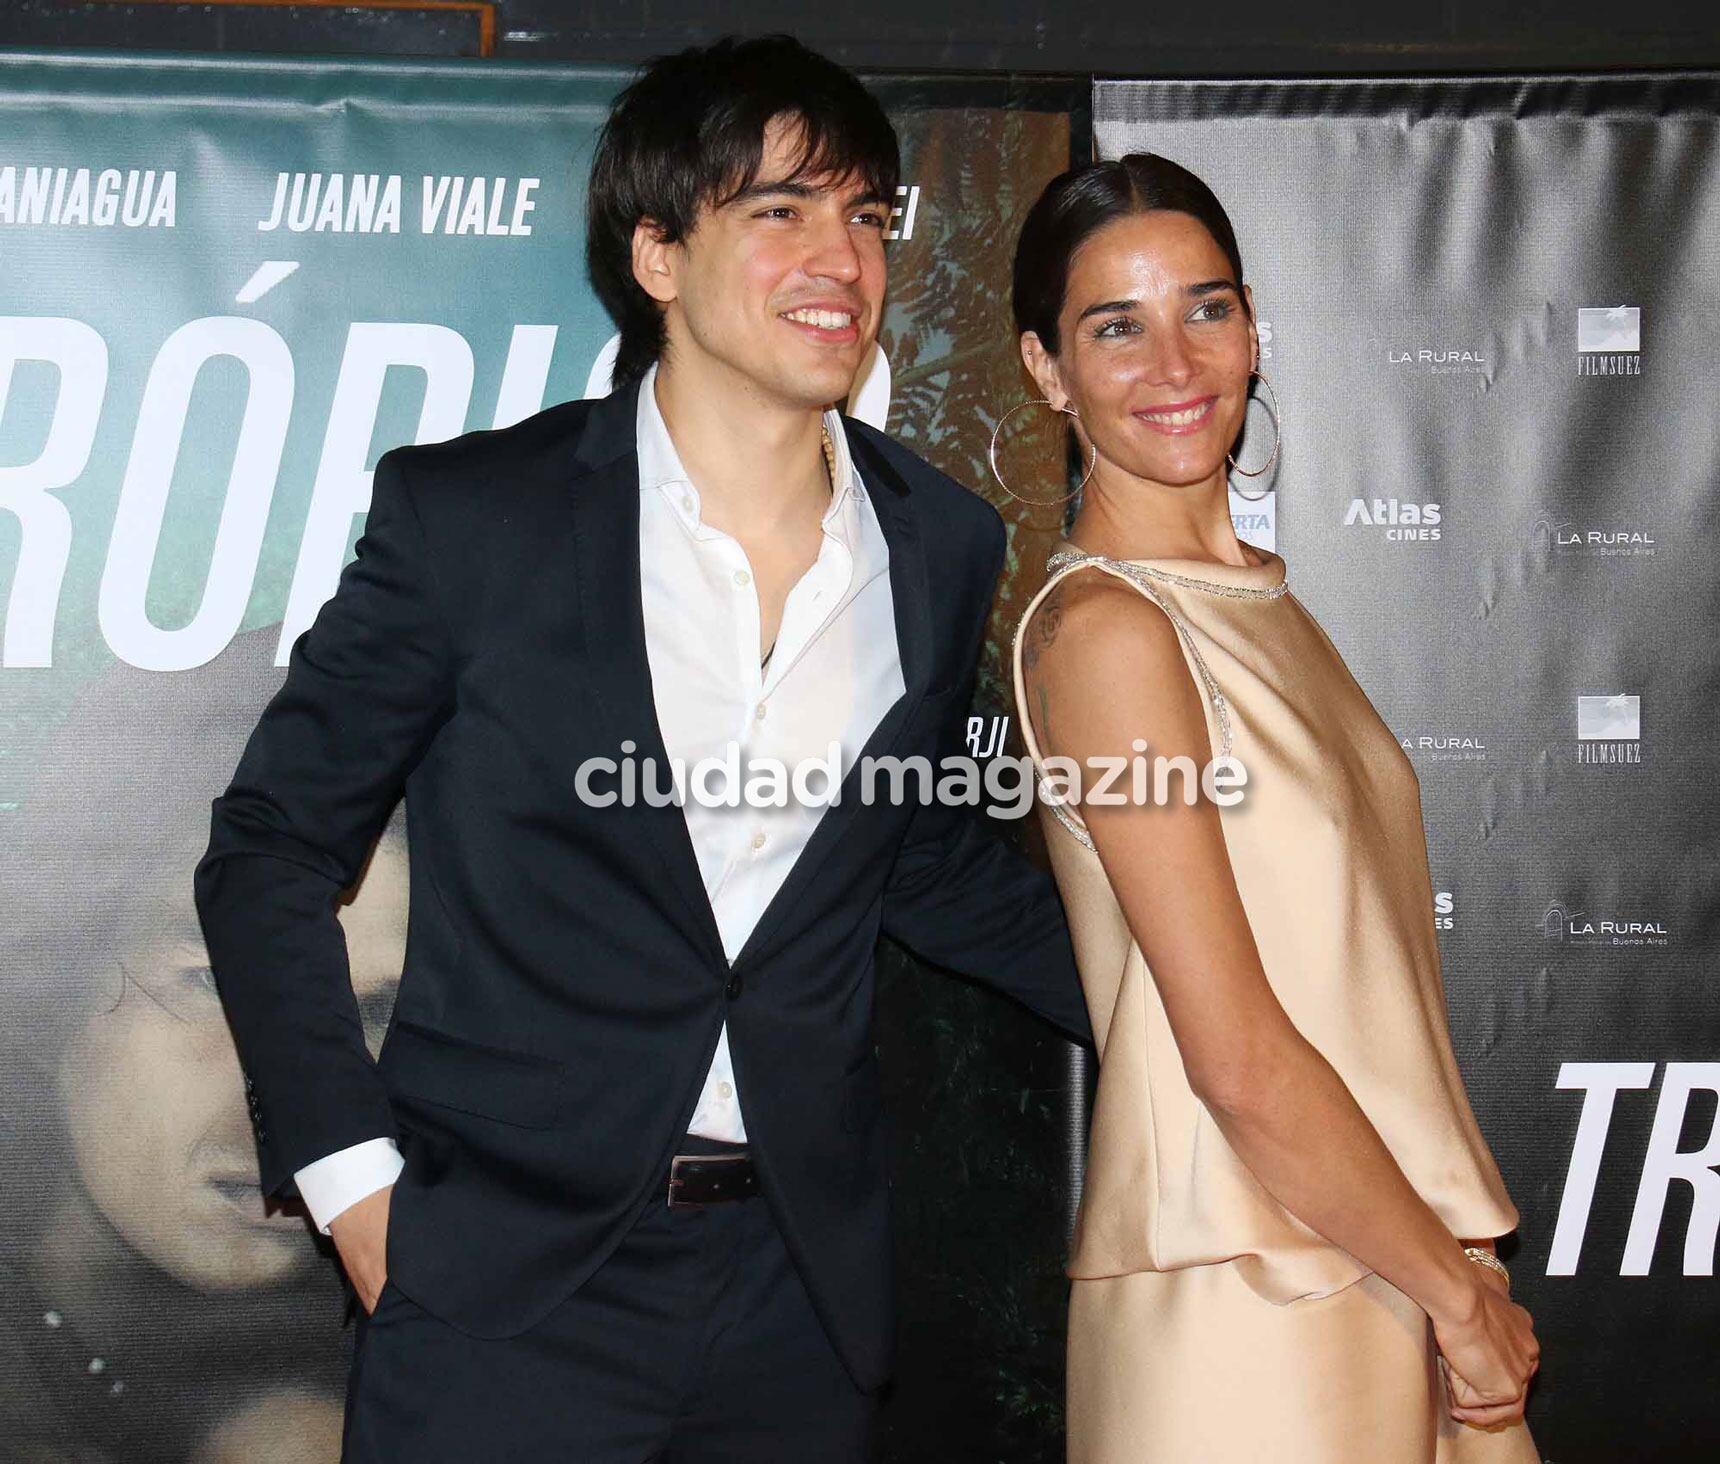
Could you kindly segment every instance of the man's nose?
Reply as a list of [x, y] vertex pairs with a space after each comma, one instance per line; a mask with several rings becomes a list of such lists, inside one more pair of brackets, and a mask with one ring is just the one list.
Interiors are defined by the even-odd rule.
[[803, 267], [808, 275], [849, 285], [859, 279], [862, 271], [861, 255], [847, 223], [843, 221], [839, 224], [820, 227]]

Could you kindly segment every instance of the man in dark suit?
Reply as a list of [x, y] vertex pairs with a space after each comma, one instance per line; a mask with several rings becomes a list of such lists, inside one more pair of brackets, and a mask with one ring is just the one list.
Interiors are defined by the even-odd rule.
[[[862, 1458], [890, 1356], [888, 1185], [871, 1023], [877, 935], [1004, 990], [1078, 1036], [1088, 1029], [1062, 915], [1050, 882], [957, 808], [860, 797], [863, 758], [956, 752], [1005, 536], [989, 506], [880, 434], [835, 413], [876, 335], [884, 295], [883, 229], [898, 178], [897, 143], [886, 117], [851, 75], [786, 38], [716, 46], [654, 63], [616, 103], [593, 166], [588, 247], [593, 280], [622, 329], [612, 396], [553, 408], [514, 427], [384, 455], [357, 558], [305, 637], [216, 811], [196, 887], [212, 960], [246, 1069], [266, 1190], [299, 1194], [335, 1242], [364, 1308], [348, 1402], [349, 1461], [837, 1461]], [[412, 887], [408, 952], [393, 1025], [377, 1064], [367, 1058], [334, 909], [401, 789], [408, 800]], [[839, 799], [741, 802], [665, 801], [671, 764], [707, 764], [734, 746], [792, 767], [839, 753]]]

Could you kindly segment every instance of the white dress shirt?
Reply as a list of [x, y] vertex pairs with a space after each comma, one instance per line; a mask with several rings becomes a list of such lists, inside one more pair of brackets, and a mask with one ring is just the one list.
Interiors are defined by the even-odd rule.
[[[824, 418], [835, 452], [836, 474], [817, 557], [787, 595], [775, 644], [764, 667], [757, 588], [741, 544], [701, 520], [699, 491], [688, 477], [656, 402], [654, 366], [641, 384], [637, 420], [643, 620], [654, 702], [667, 755], [688, 769], [737, 745], [743, 786], [749, 759], [771, 759], [790, 771], [805, 760], [827, 760], [836, 744], [839, 780], [904, 687], [896, 638], [886, 540], [852, 463], [839, 414], [831, 410]], [[732, 962], [797, 860], [825, 810], [819, 803], [800, 803], [790, 790], [785, 806], [704, 806], [690, 794], [682, 806], [686, 825], [727, 959]], [[353, 1203], [397, 1179], [403, 1163], [392, 1139], [378, 1137], [316, 1161], [294, 1175], [301, 1195], [320, 1229]], [[692, 1134], [744, 1143], [746, 1133], [725, 1024], [689, 1127]]]

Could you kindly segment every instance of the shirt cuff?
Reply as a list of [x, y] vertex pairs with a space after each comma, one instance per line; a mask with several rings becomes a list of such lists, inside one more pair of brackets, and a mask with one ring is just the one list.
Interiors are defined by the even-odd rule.
[[303, 1201], [320, 1232], [328, 1235], [331, 1222], [358, 1201], [395, 1182], [405, 1166], [394, 1139], [381, 1137], [345, 1148], [314, 1162], [295, 1172], [294, 1178]]

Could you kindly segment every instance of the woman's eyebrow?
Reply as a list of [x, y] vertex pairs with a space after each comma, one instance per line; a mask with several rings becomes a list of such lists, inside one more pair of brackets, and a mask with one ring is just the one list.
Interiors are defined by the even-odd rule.
[[[1095, 303], [1083, 309], [1076, 320], [1081, 321], [1098, 314], [1124, 313], [1137, 309], [1140, 303], [1132, 298]], [[1222, 278], [1195, 283], [1184, 287], [1184, 294], [1192, 299], [1227, 290], [1240, 295], [1239, 289], [1232, 280]]]
[[1138, 308], [1138, 301], [1130, 299], [1096, 303], [1084, 309], [1077, 318], [1080, 321], [1095, 315], [1130, 311]]

